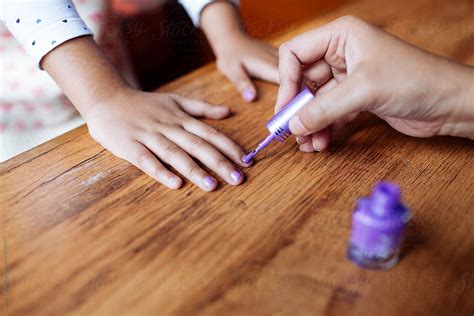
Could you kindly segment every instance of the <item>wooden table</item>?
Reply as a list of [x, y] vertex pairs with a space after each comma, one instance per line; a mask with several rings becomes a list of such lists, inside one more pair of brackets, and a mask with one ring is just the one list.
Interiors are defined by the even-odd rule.
[[[293, 139], [282, 145], [276, 144], [262, 154], [257, 164], [246, 171], [248, 179], [244, 185], [235, 188], [224, 184], [214, 193], [204, 193], [188, 183], [179, 191], [169, 191], [125, 162], [114, 157], [90, 138], [85, 127], [79, 128], [2, 164], [0, 168], [2, 259], [3, 264], [2, 315], [344, 315], [348, 314], [363, 315], [472, 315], [474, 309], [474, 142], [446, 137], [419, 139], [403, 136], [372, 116], [364, 116], [347, 128], [328, 152], [313, 154], [299, 153]], [[381, 26], [409, 41], [435, 52], [468, 63], [474, 63], [473, 41], [474, 30], [472, 1], [412, 1], [352, 1], [327, 14], [293, 29], [273, 42], [278, 43], [344, 14], [352, 13]], [[406, 248], [401, 262], [390, 271], [365, 271], [345, 259], [353, 205], [359, 196], [367, 194], [379, 179], [393, 180], [402, 186], [406, 203], [412, 208], [415, 216], [407, 231]], [[266, 133], [263, 124], [273, 111], [277, 88], [268, 84], [260, 83], [260, 102], [246, 105], [213, 65], [208, 65], [161, 89], [232, 106], [236, 115], [224, 121], [212, 123], [249, 149]]]

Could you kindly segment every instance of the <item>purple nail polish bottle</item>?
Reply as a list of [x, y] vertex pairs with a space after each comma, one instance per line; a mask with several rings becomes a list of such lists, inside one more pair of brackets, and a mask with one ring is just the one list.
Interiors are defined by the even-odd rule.
[[348, 258], [355, 263], [363, 267], [373, 269], [389, 269], [396, 265], [399, 259], [400, 247], [401, 247], [404, 229], [411, 216], [409, 209], [402, 203], [400, 189], [396, 184], [382, 181], [375, 186], [371, 196], [359, 199], [352, 217], [352, 230], [348, 252]]
[[266, 127], [270, 133], [264, 140], [257, 145], [256, 149], [246, 155], [242, 159], [243, 162], [247, 164], [252, 160], [257, 153], [263, 149], [275, 139], [276, 139], [280, 142], [284, 142], [291, 134], [289, 127], [290, 119], [302, 108], [310, 101], [314, 98], [314, 94], [307, 88], [305, 88], [288, 103], [266, 123]]

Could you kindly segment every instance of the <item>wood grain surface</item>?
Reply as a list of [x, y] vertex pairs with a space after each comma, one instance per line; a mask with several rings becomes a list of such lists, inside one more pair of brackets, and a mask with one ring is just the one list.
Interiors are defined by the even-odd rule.
[[[2, 252], [2, 315], [401, 315], [473, 315], [474, 306], [474, 142], [447, 137], [417, 139], [401, 135], [373, 116], [365, 115], [345, 129], [327, 152], [311, 154], [300, 153], [292, 138], [284, 144], [274, 144], [259, 156], [257, 163], [246, 171], [247, 182], [236, 188], [223, 183], [215, 193], [205, 193], [188, 183], [179, 191], [169, 191], [127, 163], [114, 157], [90, 138], [85, 127], [79, 128], [0, 165], [0, 192]], [[429, 50], [466, 63], [474, 64], [473, 1], [403, 1], [359, 1], [349, 2], [276, 38], [276, 44], [348, 12], [361, 17]], [[369, 192], [380, 178], [394, 181], [402, 187], [405, 200], [415, 214], [407, 230], [406, 245], [400, 264], [388, 271], [363, 270], [346, 259], [347, 241], [350, 233], [351, 213], [357, 198]], [[265, 133], [264, 124], [273, 111], [277, 87], [259, 82], [260, 99], [254, 104], [246, 105], [213, 65], [208, 65], [160, 89], [231, 106], [234, 114], [230, 119], [212, 123], [250, 150]]]

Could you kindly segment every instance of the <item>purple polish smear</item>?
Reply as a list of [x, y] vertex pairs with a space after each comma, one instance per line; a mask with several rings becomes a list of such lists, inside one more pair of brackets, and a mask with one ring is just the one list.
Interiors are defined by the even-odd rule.
[[250, 163], [256, 155], [259, 152], [271, 143], [273, 139], [277, 139], [279, 142], [283, 142], [291, 135], [291, 131], [289, 129], [289, 121], [299, 110], [311, 101], [314, 97], [313, 93], [307, 88], [304, 89], [288, 103], [275, 115], [265, 124], [270, 133], [263, 141], [259, 143], [256, 149], [246, 155], [241, 160], [246, 164]]

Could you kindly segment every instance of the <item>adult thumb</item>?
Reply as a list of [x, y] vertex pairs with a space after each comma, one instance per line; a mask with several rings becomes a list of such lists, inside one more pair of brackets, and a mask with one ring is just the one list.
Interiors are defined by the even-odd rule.
[[369, 96], [367, 89], [361, 88], [360, 81], [356, 80], [354, 76], [349, 76], [343, 81], [339, 83], [332, 89], [324, 94], [318, 95], [309, 103], [295, 114], [296, 115], [290, 120], [289, 127], [292, 133], [298, 136], [305, 135], [309, 135], [324, 129], [333, 123], [353, 113], [362, 111], [366, 109], [368, 104]]

